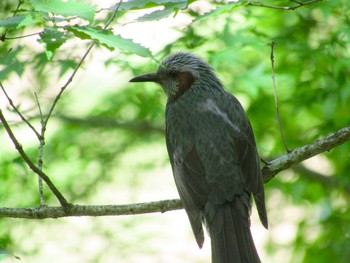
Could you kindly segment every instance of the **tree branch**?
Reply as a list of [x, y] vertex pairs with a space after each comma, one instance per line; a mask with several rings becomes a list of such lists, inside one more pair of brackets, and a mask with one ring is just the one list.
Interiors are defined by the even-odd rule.
[[[88, 205], [84, 206], [80, 205], [72, 205], [65, 207], [49, 207], [27, 208], [0, 208], [0, 217], [8, 217], [33, 219], [54, 218], [76, 216], [94, 216], [127, 215], [132, 215], [148, 213], [162, 212], [181, 209], [182, 205], [180, 200], [165, 200], [154, 202], [133, 204], [121, 205]], [[350, 126], [347, 126], [328, 136], [313, 143], [303, 146], [277, 158], [267, 164], [262, 170], [265, 183], [274, 178], [277, 173], [301, 162], [322, 152], [328, 151], [350, 140]]]
[[297, 164], [320, 153], [331, 150], [331, 149], [344, 143], [350, 139], [350, 126], [347, 126], [328, 136], [322, 139], [318, 140], [313, 143], [309, 144], [293, 150], [292, 151], [273, 160], [263, 167], [262, 171], [264, 178], [265, 183], [271, 180], [275, 175], [281, 171], [289, 168], [293, 165]]
[[[42, 171], [43, 169], [43, 151], [45, 143], [45, 134], [44, 119], [43, 115], [39, 101], [38, 97], [36, 93], [34, 93], [38, 108], [40, 115], [41, 132], [39, 140], [38, 155], [38, 169]], [[45, 205], [45, 201], [43, 187], [42, 179], [39, 175], [38, 178], [38, 184], [39, 190], [40, 202], [41, 206], [44, 206]]]
[[[40, 202], [43, 207], [44, 203], [42, 183], [43, 179], [50, 189], [58, 199], [61, 205], [65, 207], [70, 205], [67, 201], [51, 181], [49, 177], [42, 171], [43, 159], [43, 148], [45, 144], [45, 134], [47, 125], [50, 118], [57, 104], [63, 93], [71, 82], [93, 47], [97, 42], [93, 40], [84, 54], [68, 79], [62, 87], [56, 96], [45, 118], [43, 116], [37, 95], [35, 95], [39, 110], [41, 119], [41, 133], [39, 134], [36, 130], [19, 111], [10, 98], [6, 92], [1, 82], [0, 81], [0, 86], [12, 107], [20, 117], [34, 132], [38, 138], [40, 143], [39, 147], [38, 160], [38, 166], [35, 165], [26, 154], [22, 146], [18, 141], [4, 116], [0, 109], [0, 119], [5, 129], [18, 152], [23, 159], [34, 173], [36, 173], [39, 177], [39, 184]], [[123, 0], [119, 0], [119, 1], [110, 19], [106, 24], [104, 28], [105, 29], [109, 26], [115, 17], [118, 10], [122, 1]], [[17, 8], [15, 12], [16, 13], [23, 2], [23, 0], [19, 0]], [[4, 41], [7, 30], [2, 34], [1, 39]]]
[[246, 5], [250, 6], [254, 6], [267, 8], [274, 9], [289, 11], [289, 10], [293, 10], [297, 9], [306, 5], [314, 4], [315, 3], [323, 1], [321, 0], [313, 0], [305, 2], [304, 2], [293, 0], [290, 1], [297, 3], [297, 5], [289, 6], [291, 7], [276, 6], [268, 5], [257, 3], [255, 3], [251, 1]]
[[167, 211], [182, 209], [181, 201], [177, 199], [170, 200], [166, 200], [153, 202], [122, 205], [74, 205], [67, 207], [49, 207], [27, 208], [5, 208], [7, 207], [0, 208], [0, 217], [24, 218], [31, 219], [58, 218], [62, 217], [81, 216], [106, 216], [127, 215], [131, 215], [160, 212], [163, 213]]
[[10, 105], [17, 114], [21, 119], [24, 123], [26, 123], [35, 134], [40, 142], [41, 139], [41, 136], [37, 131], [33, 125], [25, 118], [14, 104], [12, 100], [7, 93], [2, 83], [0, 81], [0, 86], [8, 101]]
[[271, 76], [273, 85], [274, 95], [275, 106], [277, 117], [277, 119], [280, 131], [282, 138], [286, 151], [286, 152], [290, 152], [290, 151], [287, 144], [283, 130], [282, 125], [279, 108], [277, 92], [275, 76], [275, 65], [274, 60], [275, 62], [274, 55], [274, 48], [275, 44], [272, 40], [271, 47], [271, 52], [270, 56], [271, 62], [272, 75]]
[[35, 165], [30, 159], [24, 151], [22, 146], [17, 139], [12, 131], [3, 114], [1, 108], [0, 110], [0, 119], [6, 131], [18, 152], [23, 159], [27, 164], [32, 171], [42, 178], [57, 198], [62, 206], [69, 206], [69, 204], [67, 201], [55, 186], [47, 175], [36, 166]]

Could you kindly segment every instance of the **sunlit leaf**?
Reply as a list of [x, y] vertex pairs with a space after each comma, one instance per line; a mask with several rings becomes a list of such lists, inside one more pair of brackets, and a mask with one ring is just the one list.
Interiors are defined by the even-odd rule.
[[184, 9], [187, 7], [187, 1], [175, 1], [177, 2], [173, 2], [164, 4], [164, 9], [160, 10], [157, 10], [149, 14], [144, 15], [138, 18], [137, 21], [141, 22], [150, 21], [159, 20], [163, 18], [167, 17], [173, 13], [175, 13], [176, 14], [179, 10]]
[[141, 45], [136, 43], [129, 39], [125, 39], [118, 35], [113, 35], [112, 30], [105, 30], [99, 27], [91, 28], [93, 27], [79, 27], [75, 26], [73, 27], [69, 27], [68, 30], [74, 33], [78, 37], [84, 39], [92, 39], [103, 45], [109, 49], [113, 51], [116, 47], [122, 51], [129, 53], [133, 53], [140, 56], [153, 58], [151, 51], [147, 48], [146, 48]]
[[245, 1], [241, 2], [231, 2], [225, 5], [217, 7], [216, 9], [201, 16], [194, 20], [195, 21], [200, 20], [204, 20], [214, 16], [218, 16], [225, 13], [230, 12], [235, 9], [248, 4], [250, 2], [248, 1]]
[[53, 0], [48, 1], [46, 0], [30, 0], [30, 2], [36, 11], [40, 11], [50, 13], [57, 15], [68, 16], [77, 16], [88, 21], [92, 23], [94, 19], [95, 7], [90, 5], [86, 1], [70, 0], [69, 1]]

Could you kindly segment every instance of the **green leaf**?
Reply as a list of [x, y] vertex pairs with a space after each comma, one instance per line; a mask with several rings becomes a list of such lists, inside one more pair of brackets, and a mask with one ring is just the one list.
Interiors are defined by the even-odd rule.
[[74, 33], [74, 35], [82, 39], [92, 39], [103, 45], [109, 49], [113, 50], [117, 48], [122, 51], [135, 54], [144, 57], [148, 57], [153, 59], [153, 56], [150, 50], [146, 48], [141, 45], [136, 43], [129, 39], [125, 39], [118, 35], [113, 35], [112, 31], [103, 29], [99, 27], [83, 27], [74, 26], [66, 28], [70, 31]]
[[26, 26], [43, 22], [43, 16], [39, 14], [29, 14], [25, 15], [17, 16], [7, 18], [0, 20], [0, 27], [3, 27], [11, 29], [15, 29]]
[[144, 15], [137, 19], [137, 21], [141, 22], [150, 21], [159, 20], [163, 18], [167, 17], [173, 13], [174, 12], [175, 12], [175, 16], [179, 10], [187, 8], [187, 1], [185, 0], [181, 0], [183, 1], [178, 1], [165, 4], [164, 5], [164, 9], [162, 10], [157, 10], [149, 14]]
[[216, 16], [218, 16], [225, 13], [230, 12], [235, 9], [239, 7], [247, 5], [249, 2], [250, 1], [245, 1], [243, 2], [232, 2], [225, 5], [221, 6], [210, 12], [206, 13], [203, 15], [195, 19], [193, 22], [200, 20], [204, 20], [211, 17]]
[[73, 16], [77, 16], [88, 21], [92, 23], [94, 19], [95, 7], [91, 6], [91, 5], [86, 3], [86, 1], [70, 0], [64, 2], [60, 0], [30, 0], [30, 2], [36, 11], [40, 11], [49, 13], [53, 13], [57, 15], [61, 15], [66, 17]]
[[45, 50], [48, 60], [51, 60], [54, 51], [60, 47], [61, 45], [65, 43], [67, 38], [66, 37], [63, 33], [56, 28], [45, 28], [43, 33], [40, 34], [40, 39], [37, 41], [40, 43], [45, 44], [46, 48]]

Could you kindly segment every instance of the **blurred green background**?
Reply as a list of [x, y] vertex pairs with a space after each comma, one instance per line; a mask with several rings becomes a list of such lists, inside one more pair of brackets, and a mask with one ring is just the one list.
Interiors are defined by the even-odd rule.
[[[252, 123], [261, 157], [269, 160], [285, 153], [275, 112], [270, 60], [271, 42], [275, 41], [275, 72], [282, 123], [289, 148], [297, 148], [330, 134], [350, 124], [350, 2], [346, 0], [333, 0], [307, 5], [291, 12], [251, 6], [240, 6], [234, 9], [191, 22], [212, 9], [225, 7], [227, 3], [220, 1], [190, 1], [190, 6], [167, 18], [146, 22], [134, 21], [138, 16], [157, 10], [156, 4], [171, 1], [138, 1], [151, 5], [132, 9], [120, 9], [112, 26], [114, 32], [148, 46], [158, 60], [175, 51], [190, 51], [208, 61], [216, 71], [228, 90], [237, 96], [242, 103]], [[49, 123], [44, 150], [44, 170], [69, 201], [78, 204], [122, 204], [178, 198], [166, 152], [164, 137], [164, 110], [166, 99], [160, 88], [153, 84], [135, 85], [127, 82], [133, 76], [154, 71], [157, 67], [156, 61], [116, 50], [112, 52], [102, 46], [96, 46], [62, 97]], [[350, 262], [350, 213], [349, 209], [350, 183], [350, 144], [346, 143], [281, 173], [265, 185], [270, 227], [269, 231], [263, 230], [253, 209], [252, 230], [262, 262], [318, 262]], [[209, 262], [210, 252], [208, 239], [202, 251], [197, 248], [184, 210], [138, 216], [71, 218], [53, 220], [29, 220], [0, 218], [0, 247], [20, 257], [22, 262], [167, 262]], [[46, 59], [45, 46], [37, 41], [38, 36], [9, 40], [0, 43], [0, 69], [4, 71], [8, 62], [13, 66], [1, 81], [15, 103], [36, 127], [40, 127], [40, 116], [33, 94], [37, 93], [44, 114], [89, 43], [69, 36], [67, 42], [54, 52], [51, 62]], [[36, 178], [18, 155], [4, 129], [0, 126], [0, 207], [31, 207], [40, 205]], [[38, 153], [37, 139], [9, 107], [5, 97], [1, 92], [0, 106], [28, 154], [36, 161]], [[112, 5], [113, 1], [93, 1], [99, 11], [97, 22], [104, 23], [111, 11], [101, 9]], [[9, 30], [7, 37], [29, 34], [41, 30], [41, 24]], [[18, 1], [1, 1], [1, 18], [10, 17]], [[296, 5], [294, 1], [260, 1], [260, 3], [287, 6]], [[58, 205], [53, 195], [45, 187], [45, 197], [49, 205]], [[18, 262], [14, 257], [6, 257], [3, 262]], [[13, 50], [4, 58], [9, 49]]]

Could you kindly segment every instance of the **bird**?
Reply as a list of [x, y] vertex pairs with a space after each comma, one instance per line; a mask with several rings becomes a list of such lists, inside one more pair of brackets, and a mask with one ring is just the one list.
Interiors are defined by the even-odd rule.
[[190, 52], [178, 52], [170, 55], [161, 62], [155, 72], [142, 75], [132, 78], [129, 82], [154, 82], [161, 86], [167, 97], [165, 113], [165, 133], [167, 149], [175, 182], [181, 201], [189, 219], [192, 230], [199, 248], [202, 248], [204, 241], [203, 225], [207, 231], [211, 241], [211, 257], [212, 263], [254, 263], [261, 262], [254, 243], [250, 228], [250, 217], [253, 197], [255, 202], [261, 223], [267, 230], [268, 224], [262, 175], [260, 167], [260, 160], [251, 124], [242, 106], [236, 97], [226, 91], [221, 81], [216, 75], [212, 67], [202, 59]]

